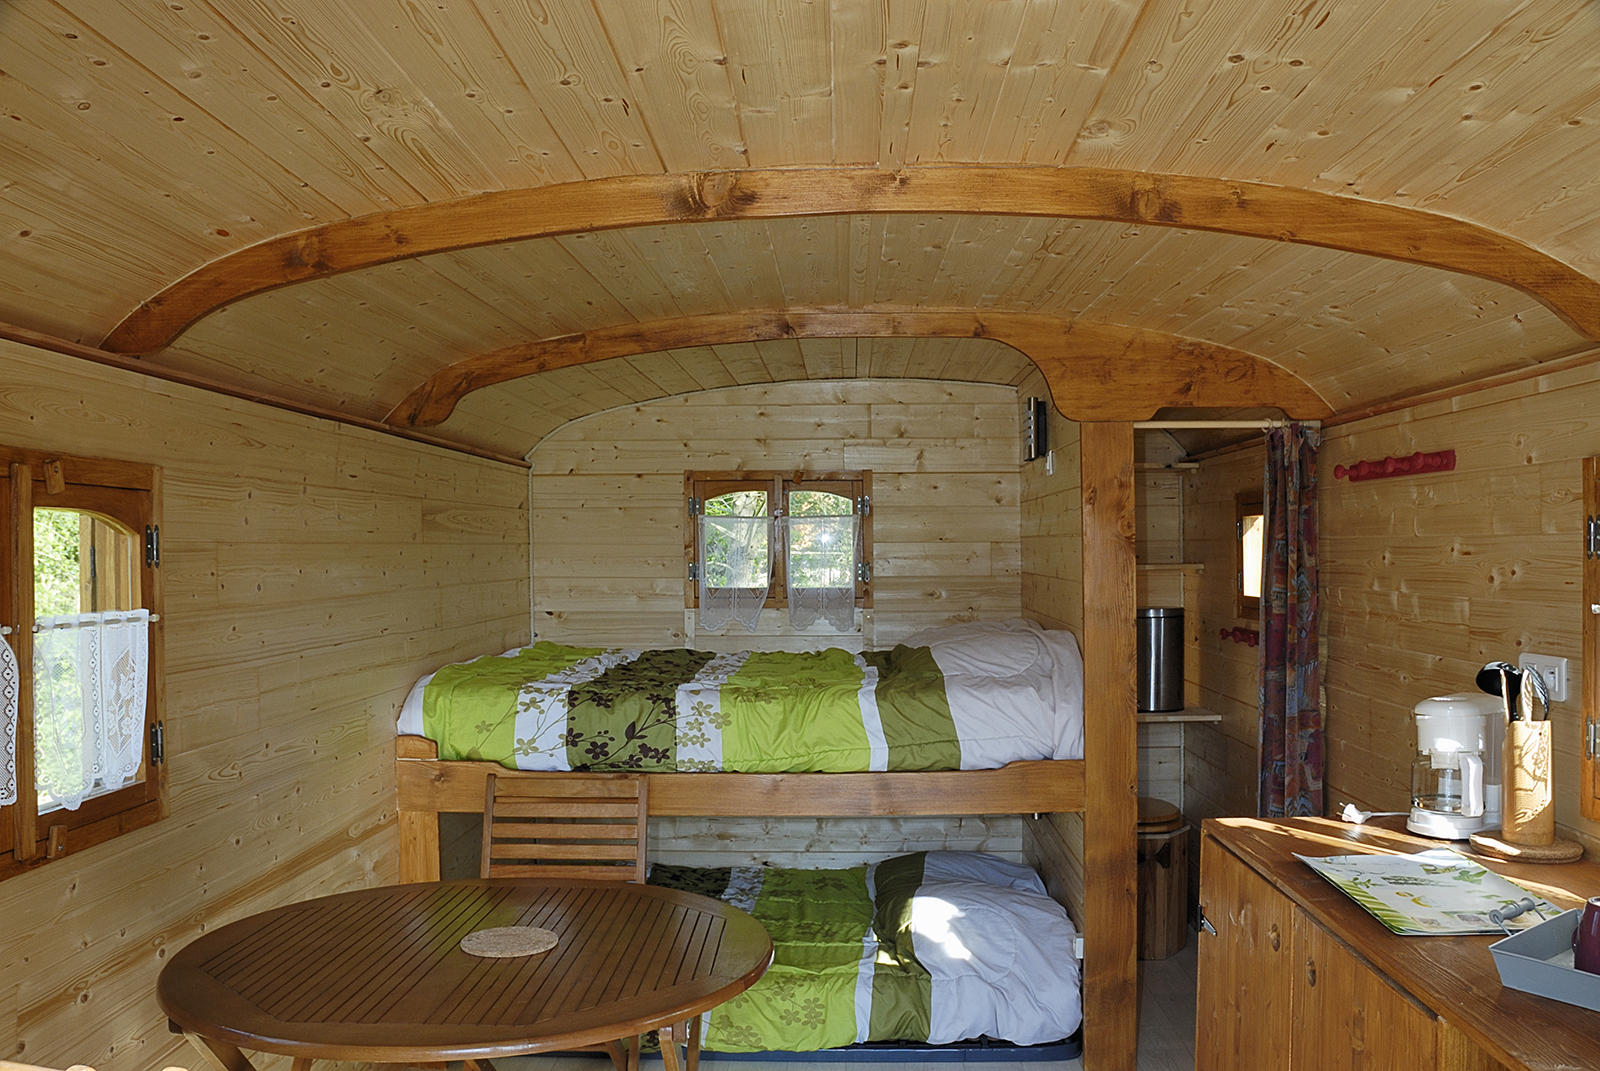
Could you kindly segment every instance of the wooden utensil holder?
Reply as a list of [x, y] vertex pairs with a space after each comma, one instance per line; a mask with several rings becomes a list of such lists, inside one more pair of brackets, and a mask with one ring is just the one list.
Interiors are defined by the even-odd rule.
[[1508, 723], [1504, 746], [1503, 826], [1502, 839], [1513, 844], [1536, 846], [1552, 845], [1555, 839], [1553, 798], [1551, 778], [1552, 768], [1550, 721], [1519, 720]]

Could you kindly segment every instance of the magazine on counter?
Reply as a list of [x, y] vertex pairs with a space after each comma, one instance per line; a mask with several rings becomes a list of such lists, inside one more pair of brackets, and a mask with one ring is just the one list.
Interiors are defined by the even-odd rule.
[[1437, 849], [1409, 855], [1362, 854], [1327, 857], [1297, 856], [1398, 935], [1445, 935], [1502, 934], [1502, 926], [1490, 921], [1488, 912], [1511, 905], [1525, 897], [1532, 897], [1536, 908], [1504, 923], [1511, 932], [1527, 929], [1561, 913], [1560, 909], [1483, 866], [1447, 849]]

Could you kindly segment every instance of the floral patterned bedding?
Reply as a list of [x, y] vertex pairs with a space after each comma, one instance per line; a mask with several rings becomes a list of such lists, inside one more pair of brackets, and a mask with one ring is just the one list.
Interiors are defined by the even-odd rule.
[[418, 683], [401, 714], [399, 732], [425, 736], [438, 744], [440, 758], [494, 761], [514, 770], [567, 770], [798, 772], [904, 771], [995, 768], [1019, 760], [1081, 757], [1081, 665], [1071, 633], [1048, 633], [1024, 622], [980, 631], [982, 644], [901, 646], [881, 652], [708, 652], [680, 649], [646, 651], [574, 647], [545, 642], [498, 656], [447, 666]]

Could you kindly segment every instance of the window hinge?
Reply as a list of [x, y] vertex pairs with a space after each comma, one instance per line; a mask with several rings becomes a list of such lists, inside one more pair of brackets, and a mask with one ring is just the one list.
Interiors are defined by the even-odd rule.
[[698, 562], [690, 562], [688, 566], [688, 578], [692, 581], [698, 581], [700, 578], [700, 570]]
[[1203, 906], [1198, 913], [1198, 922], [1201, 929], [1205, 932], [1213, 936], [1217, 936], [1217, 931], [1213, 924], [1205, 917]]
[[869, 563], [861, 562], [856, 565], [856, 578], [860, 583], [865, 584], [870, 583], [871, 577], [871, 571]]
[[159, 525], [147, 525], [145, 529], [145, 563], [148, 568], [159, 568], [161, 563], [160, 546], [160, 534]]
[[1585, 743], [1585, 757], [1592, 760], [1600, 753], [1600, 722], [1596, 722], [1592, 717], [1586, 720]]
[[1586, 520], [1586, 557], [1591, 558], [1600, 557], [1600, 517], [1590, 515]]
[[856, 506], [858, 514], [864, 517], [870, 515], [871, 505], [871, 496], [863, 495], [856, 498]]
[[162, 722], [158, 721], [151, 726], [150, 734], [151, 752], [151, 764], [161, 764], [164, 760], [164, 726]]
[[688, 509], [691, 516], [698, 516], [701, 512], [703, 504], [699, 498], [692, 497], [688, 499]]

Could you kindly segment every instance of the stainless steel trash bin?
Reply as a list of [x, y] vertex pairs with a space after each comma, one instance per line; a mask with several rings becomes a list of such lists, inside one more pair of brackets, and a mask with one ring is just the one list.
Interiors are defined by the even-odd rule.
[[1137, 709], [1141, 712], [1168, 712], [1181, 710], [1184, 706], [1184, 639], [1183, 610], [1179, 608], [1150, 607], [1137, 610]]

